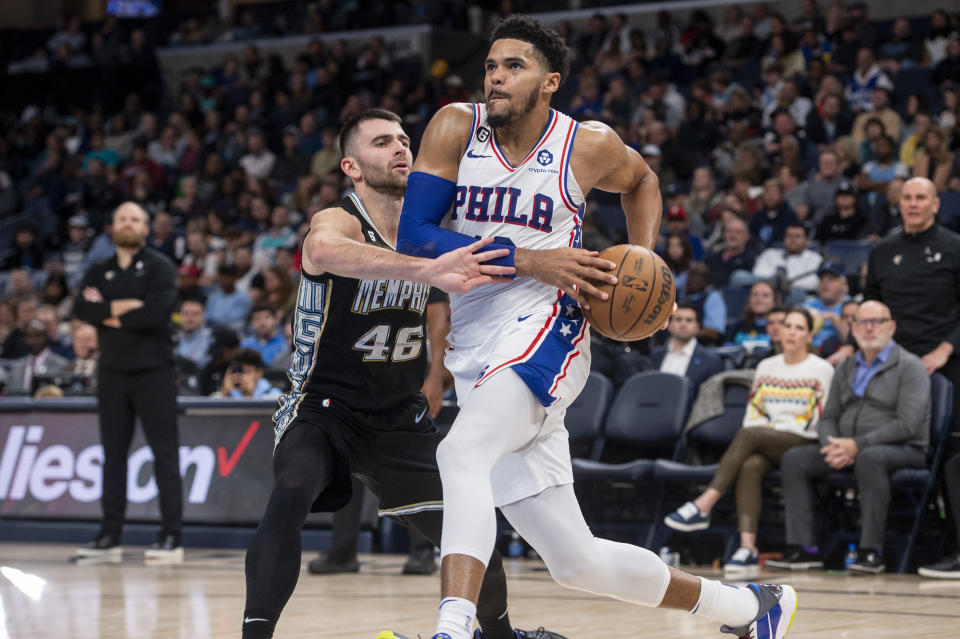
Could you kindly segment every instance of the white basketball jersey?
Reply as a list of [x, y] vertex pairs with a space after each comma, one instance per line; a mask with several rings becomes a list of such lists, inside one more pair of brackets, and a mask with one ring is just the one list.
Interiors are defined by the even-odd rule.
[[[483, 104], [473, 104], [473, 126], [465, 154], [460, 161], [454, 205], [444, 222], [444, 227], [470, 236], [508, 238], [517, 248], [546, 249], [570, 246], [579, 248], [584, 197], [570, 169], [570, 154], [579, 124], [568, 116], [553, 109], [539, 140], [526, 158], [515, 166], [510, 165], [497, 143]], [[520, 277], [511, 283], [482, 286], [464, 295], [451, 295], [452, 331], [448, 339], [456, 348], [478, 345], [506, 323], [529, 313], [556, 306], [562, 294], [560, 290], [527, 277]]]

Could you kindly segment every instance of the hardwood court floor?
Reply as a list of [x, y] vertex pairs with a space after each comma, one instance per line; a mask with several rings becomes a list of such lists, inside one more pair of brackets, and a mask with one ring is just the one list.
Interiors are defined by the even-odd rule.
[[[118, 639], [122, 638], [199, 639], [210, 637], [239, 637], [244, 591], [242, 551], [189, 549], [185, 563], [174, 566], [144, 566], [141, 548], [127, 547], [121, 563], [71, 563], [72, 547], [46, 544], [0, 544], [0, 639]], [[812, 572], [806, 575], [792, 575], [790, 582], [798, 588], [801, 606], [789, 638], [843, 638], [960, 637], [960, 581], [940, 581], [894, 575], [856, 577]], [[389, 627], [412, 637], [432, 632], [439, 587], [438, 577], [400, 577], [403, 556], [372, 555], [363, 557], [359, 575], [317, 577], [302, 571], [298, 587], [278, 625], [276, 637], [312, 639], [373, 639], [378, 631]], [[646, 609], [561, 588], [554, 584], [538, 562], [509, 560], [508, 567], [512, 619], [517, 627], [528, 628], [544, 625], [573, 639], [611, 639], [615, 637], [720, 637], [717, 624], [696, 620], [684, 613]]]

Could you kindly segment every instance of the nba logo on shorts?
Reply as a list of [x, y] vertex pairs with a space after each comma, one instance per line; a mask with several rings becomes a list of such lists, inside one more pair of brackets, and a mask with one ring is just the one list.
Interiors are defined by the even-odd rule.
[[543, 150], [538, 153], [537, 160], [542, 166], [546, 166], [552, 163], [553, 159], [553, 156], [551, 152], [547, 150]]
[[328, 398], [326, 398], [322, 400], [322, 405], [325, 409], [331, 405], [331, 400]]
[[489, 137], [490, 133], [489, 129], [481, 126], [477, 130], [476, 137], [481, 143], [486, 142]]

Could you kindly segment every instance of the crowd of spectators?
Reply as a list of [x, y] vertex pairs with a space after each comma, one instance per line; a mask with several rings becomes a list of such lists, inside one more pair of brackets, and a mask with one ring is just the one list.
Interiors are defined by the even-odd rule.
[[[580, 119], [600, 119], [615, 129], [658, 173], [664, 196], [664, 223], [658, 249], [677, 275], [678, 293], [696, 312], [700, 344], [771, 348], [768, 315], [778, 306], [803, 303], [815, 313], [815, 351], [826, 358], [846, 339], [838, 328], [843, 303], [861, 291], [864, 258], [836, 260], [829, 250], [836, 240], [878, 240], [900, 226], [898, 189], [909, 176], [930, 177], [941, 192], [960, 191], [960, 41], [958, 17], [942, 11], [914, 19], [871, 21], [866, 3], [806, 2], [800, 15], [784, 17], [764, 4], [727, 7], [718, 21], [699, 10], [682, 22], [663, 11], [650, 31], [634, 28], [626, 15], [594, 15], [581, 30], [564, 21], [553, 25], [569, 44], [574, 58], [573, 73], [556, 97], [554, 106]], [[5, 133], [0, 141], [1, 358], [11, 361], [30, 355], [26, 334], [43, 313], [48, 341], [69, 362], [91, 359], [70, 318], [71, 298], [86, 267], [111, 253], [110, 215], [120, 201], [135, 201], [152, 215], [149, 245], [177, 262], [181, 295], [179, 345], [181, 392], [228, 395], [240, 392], [238, 348], [257, 351], [267, 378], [280, 385], [290, 349], [283, 332], [295, 303], [300, 243], [313, 213], [339, 199], [350, 187], [339, 168], [336, 129], [347, 117], [367, 107], [381, 106], [400, 114], [415, 141], [432, 112], [449, 102], [482, 100], [480, 69], [452, 72], [441, 58], [427, 68], [398, 56], [377, 36], [353, 50], [343, 42], [310, 41], [292, 66], [262, 54], [253, 41], [215, 66], [186, 75], [175, 93], [163, 87], [151, 37], [109, 17], [103, 25], [84, 25], [74, 18], [44, 48], [55, 57], [85, 56], [89, 65], [134, 64], [144, 71], [116, 109], [78, 99], [72, 108], [41, 103], [0, 115]], [[241, 12], [235, 25], [185, 19], [166, 40], [174, 44], [250, 39], [291, 33], [283, 13], [270, 17]], [[624, 219], [616, 199], [595, 191], [586, 204], [584, 245], [594, 249], [625, 241]], [[473, 29], [479, 3], [424, 3], [385, 10], [392, 23], [417, 23], [442, 12], [446, 26]], [[355, 4], [320, 1], [311, 5], [295, 29], [314, 33], [337, 28]], [[74, 384], [88, 390], [95, 379]], [[387, 19], [375, 12], [362, 20]]]

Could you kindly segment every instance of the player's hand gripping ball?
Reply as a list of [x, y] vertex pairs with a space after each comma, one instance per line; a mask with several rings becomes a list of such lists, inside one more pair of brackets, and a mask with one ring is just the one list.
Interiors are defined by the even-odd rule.
[[617, 284], [595, 283], [598, 289], [609, 294], [605, 300], [590, 296], [590, 309], [583, 308], [583, 312], [593, 329], [608, 338], [620, 341], [632, 341], [644, 339], [659, 331], [672, 313], [676, 294], [673, 275], [664, 261], [649, 249], [639, 246], [623, 244], [610, 247], [600, 253], [599, 258], [608, 260], [618, 265], [612, 272], [617, 278]]

